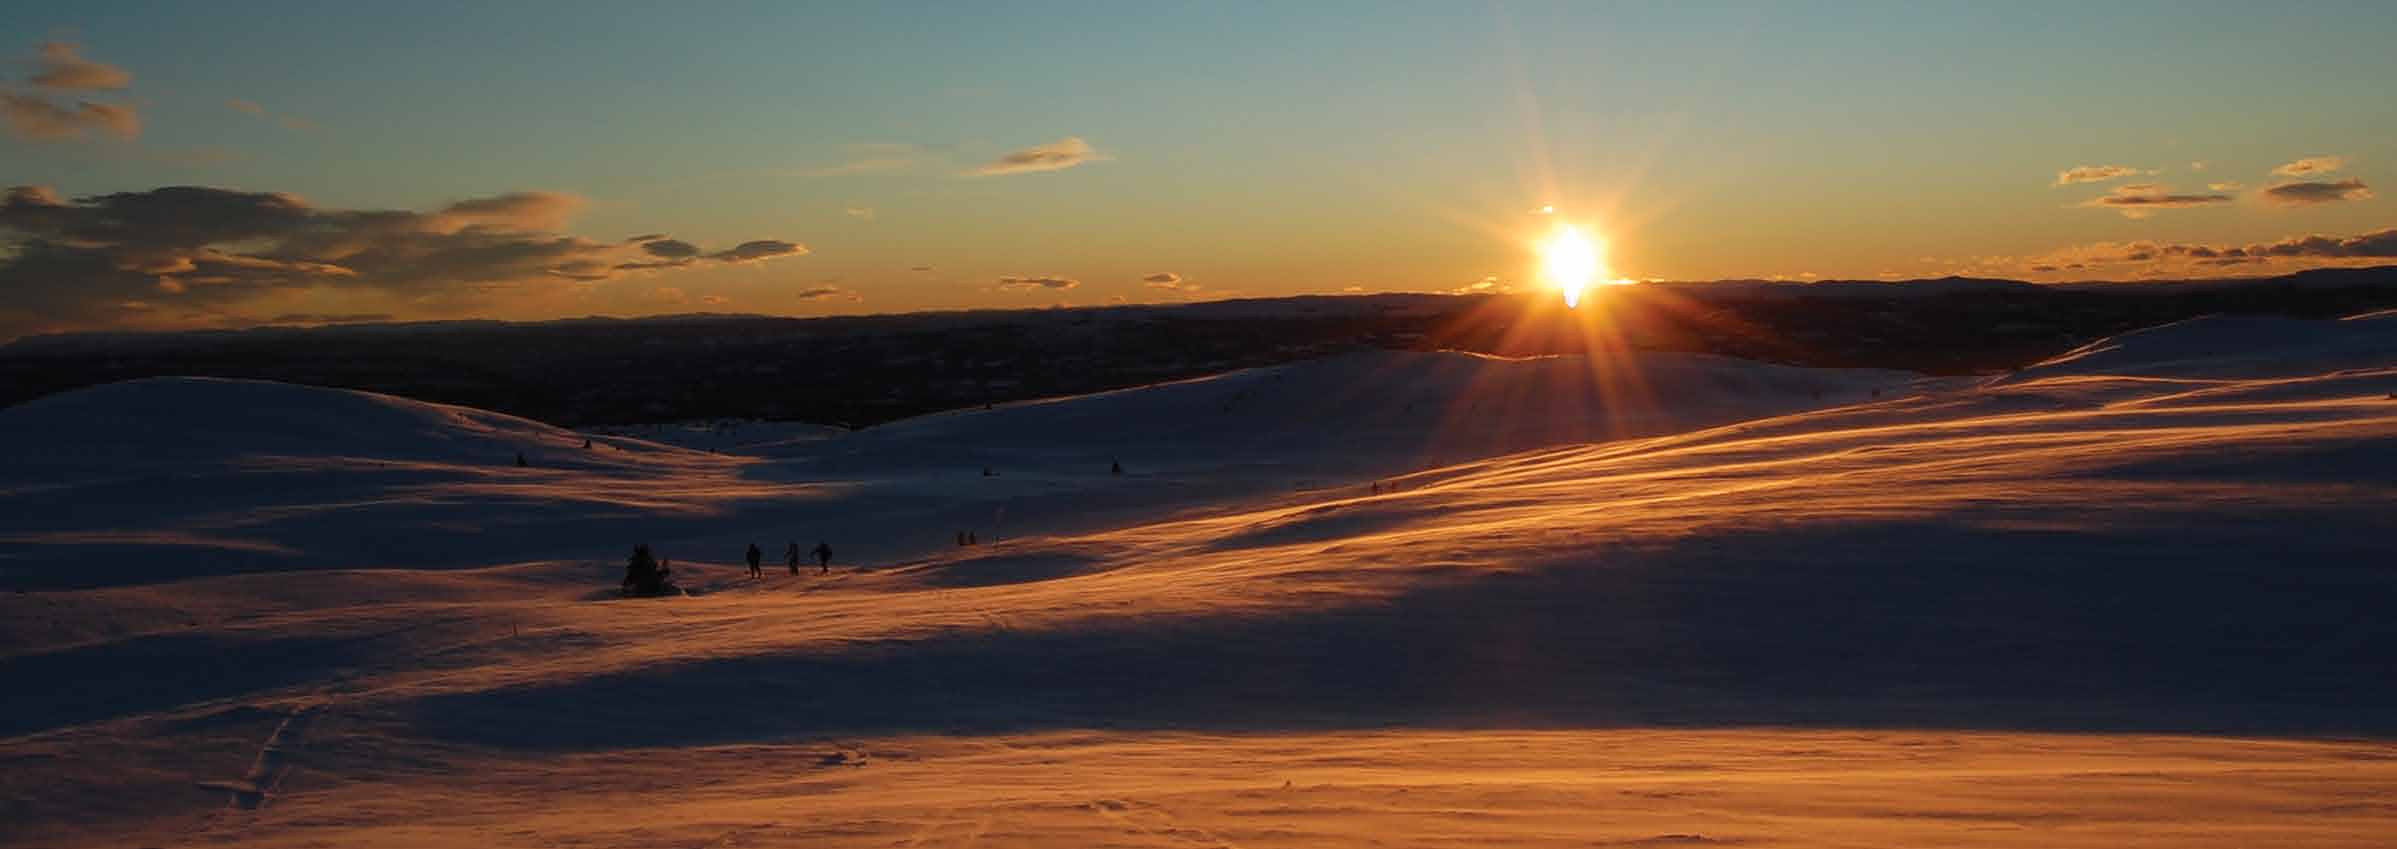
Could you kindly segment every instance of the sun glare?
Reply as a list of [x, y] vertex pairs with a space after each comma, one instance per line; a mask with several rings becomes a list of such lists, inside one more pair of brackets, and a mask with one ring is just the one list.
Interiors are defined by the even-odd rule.
[[1539, 248], [1543, 275], [1549, 284], [1560, 291], [1569, 307], [1576, 307], [1587, 287], [1604, 276], [1606, 271], [1603, 259], [1603, 248], [1573, 225], [1563, 225]]

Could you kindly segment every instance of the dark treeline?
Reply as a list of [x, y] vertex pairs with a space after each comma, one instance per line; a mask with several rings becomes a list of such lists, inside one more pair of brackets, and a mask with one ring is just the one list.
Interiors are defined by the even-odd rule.
[[1941, 374], [1985, 373], [2023, 366], [2109, 334], [2218, 312], [2332, 317], [2397, 306], [2397, 266], [2226, 282], [2099, 284], [2059, 287], [1959, 278], [1901, 283], [1765, 283], [1658, 284], [1607, 288], [1581, 310], [1565, 311], [1554, 296], [1420, 295], [1319, 296], [1196, 304], [795, 319], [746, 316], [686, 316], [628, 320], [590, 319], [530, 323], [462, 322], [133, 335], [103, 334], [34, 337], [0, 348], [0, 406], [98, 383], [168, 374], [252, 378], [367, 390], [492, 409], [570, 426], [717, 418], [755, 418], [863, 426], [924, 413], [1021, 399], [1097, 391], [1371, 348], [1450, 349], [1517, 355], [1620, 348], [1700, 352], [1801, 365], [1895, 368]]

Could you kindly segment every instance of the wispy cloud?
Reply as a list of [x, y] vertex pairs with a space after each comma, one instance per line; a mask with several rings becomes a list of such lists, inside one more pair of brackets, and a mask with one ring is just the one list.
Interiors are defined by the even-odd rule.
[[2341, 169], [2346, 165], [2342, 156], [2315, 156], [2298, 159], [2275, 167], [2271, 172], [2276, 175], [2291, 177], [2306, 177], [2333, 172]]
[[2264, 189], [2261, 193], [2266, 201], [2285, 206], [2313, 205], [2371, 198], [2374, 194], [2360, 178], [2333, 182], [2292, 182], [2277, 184]]
[[1194, 293], [1202, 289], [1200, 285], [1190, 282], [1177, 273], [1169, 272], [1158, 272], [1145, 275], [1140, 279], [1146, 288], [1187, 293]]
[[832, 285], [822, 285], [803, 289], [794, 294], [799, 300], [844, 300], [852, 302], [863, 301], [862, 295], [850, 289]]
[[28, 80], [32, 85], [54, 91], [120, 90], [130, 85], [134, 75], [120, 67], [87, 59], [80, 55], [80, 45], [71, 42], [52, 41], [41, 44], [35, 63], [36, 71]]
[[1066, 137], [1055, 142], [1029, 147], [1006, 154], [967, 173], [976, 176], [994, 176], [1057, 171], [1108, 158], [1079, 137]]
[[119, 67], [83, 58], [77, 44], [55, 41], [43, 43], [31, 63], [35, 72], [24, 81], [32, 88], [26, 92], [0, 90], [0, 123], [4, 123], [9, 135], [25, 141], [54, 143], [85, 139], [131, 140], [139, 136], [142, 126], [138, 111], [130, 105], [79, 99], [73, 101], [53, 100], [51, 94], [123, 89], [130, 84], [133, 75]]
[[1054, 276], [1026, 277], [1009, 276], [998, 278], [998, 288], [1005, 291], [1052, 290], [1062, 290], [1076, 288], [1081, 284], [1078, 280]]
[[2195, 207], [2229, 203], [2232, 199], [2228, 194], [2175, 194], [2165, 185], [2147, 183], [2117, 186], [2106, 195], [2085, 201], [2082, 206], [2116, 209], [2131, 218], [2144, 218], [2156, 210]]
[[140, 135], [141, 123], [137, 112], [131, 107], [82, 100], [71, 107], [60, 105], [42, 97], [0, 92], [0, 118], [5, 120], [11, 134], [26, 141], [55, 142], [91, 137], [111, 137], [122, 140], [132, 140]]
[[2304, 235], [2245, 245], [2146, 241], [2093, 243], [2063, 249], [2029, 260], [2028, 270], [2044, 273], [2125, 264], [2166, 267], [2209, 266], [2232, 266], [2274, 262], [2320, 265], [2397, 259], [2397, 227], [2352, 236]]
[[560, 229], [584, 204], [584, 199], [571, 194], [543, 191], [524, 191], [459, 201], [443, 208], [431, 218], [435, 227], [453, 229], [476, 226], [525, 231]]
[[2094, 166], [2078, 166], [2058, 172], [2053, 185], [2060, 186], [2082, 183], [2099, 182], [2146, 173], [2139, 169], [2128, 166], [2114, 165], [2096, 165]]
[[779, 240], [758, 240], [745, 242], [724, 250], [707, 253], [695, 244], [682, 240], [656, 236], [634, 239], [642, 252], [653, 259], [618, 263], [613, 267], [617, 270], [646, 270], [680, 268], [704, 261], [724, 263], [750, 263], [783, 257], [805, 255], [810, 251], [805, 245]]

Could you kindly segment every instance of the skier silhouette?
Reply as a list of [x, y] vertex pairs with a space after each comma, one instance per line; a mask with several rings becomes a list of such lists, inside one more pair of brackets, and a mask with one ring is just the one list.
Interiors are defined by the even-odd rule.
[[762, 559], [762, 552], [754, 542], [749, 544], [745, 553], [749, 576], [753, 578], [762, 578], [762, 572], [760, 566]]
[[786, 563], [790, 574], [794, 575], [798, 574], [801, 554], [799, 547], [795, 541], [789, 543], [786, 550]]
[[829, 563], [832, 557], [832, 551], [827, 543], [821, 542], [812, 551], [819, 561], [820, 573], [829, 573]]

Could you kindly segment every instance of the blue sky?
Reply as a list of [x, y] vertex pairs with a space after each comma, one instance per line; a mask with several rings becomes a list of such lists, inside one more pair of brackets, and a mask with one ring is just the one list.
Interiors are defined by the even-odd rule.
[[[2098, 264], [2050, 273], [2030, 270], [2075, 247], [2141, 241], [2238, 246], [2309, 233], [2362, 236], [2397, 224], [2372, 188], [2387, 182], [2397, 130], [2397, 17], [2371, 4], [1548, 4], [414, 4], [8, 4], [12, 91], [67, 106], [88, 97], [139, 111], [138, 137], [0, 138], [0, 184], [46, 186], [65, 199], [184, 185], [297, 195], [314, 208], [430, 210], [511, 191], [548, 191], [581, 199], [558, 230], [599, 242], [661, 232], [712, 250], [750, 240], [787, 240], [808, 251], [768, 261], [627, 272], [560, 291], [396, 299], [362, 273], [316, 288], [286, 280], [262, 288], [274, 304], [413, 314], [417, 308], [516, 316], [669, 311], [714, 294], [713, 308], [799, 313], [1374, 289], [1444, 290], [1487, 278], [1529, 284], [1526, 243], [1552, 222], [1526, 212], [1544, 204], [1608, 237], [1616, 273], [1642, 278], [1973, 273], [2121, 278], [2193, 270]], [[22, 81], [45, 41], [133, 74], [125, 89], [49, 92]], [[2323, 155], [2340, 163], [2314, 180], [2357, 182], [2320, 203], [2282, 203], [2262, 194], [2280, 165]], [[1000, 156], [1073, 138], [1094, 152], [1063, 169], [971, 176]], [[223, 293], [177, 314], [200, 324], [265, 318]], [[2111, 181], [2055, 186], [2060, 170], [2103, 164], [2140, 171]], [[2226, 199], [2131, 206], [2080, 205], [2129, 185], [2141, 197]], [[25, 325], [51, 302], [2, 290]], [[1004, 277], [1075, 279], [1075, 288], [1002, 286]], [[1143, 276], [1177, 274], [1183, 288], [1150, 287]]]

